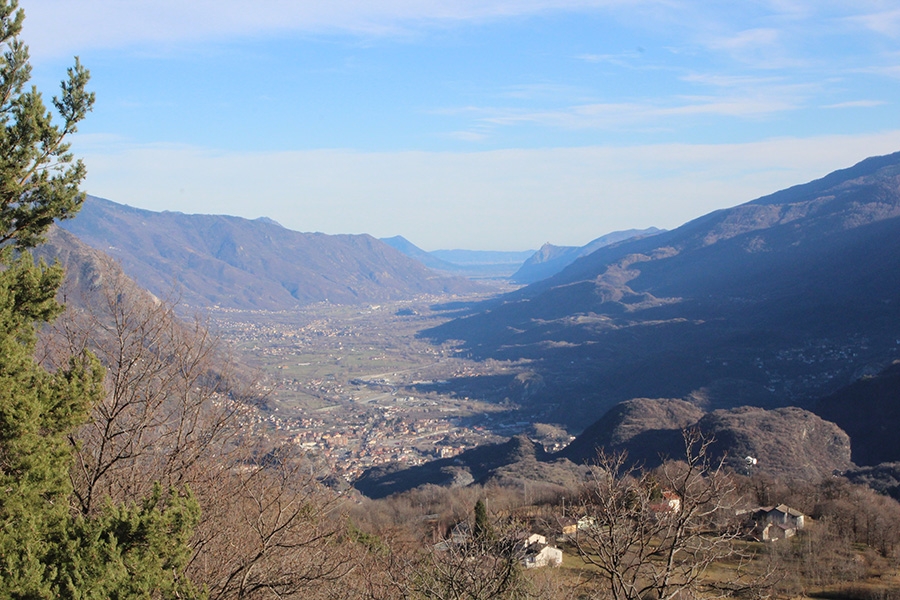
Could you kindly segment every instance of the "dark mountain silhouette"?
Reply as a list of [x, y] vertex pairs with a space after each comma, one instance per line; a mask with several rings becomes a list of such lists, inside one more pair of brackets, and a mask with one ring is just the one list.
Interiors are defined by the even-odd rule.
[[613, 232], [600, 237], [581, 247], [563, 246], [557, 246], [547, 243], [531, 256], [511, 278], [515, 283], [529, 284], [549, 277], [561, 271], [567, 266], [579, 258], [587, 255], [599, 249], [628, 239], [656, 234], [663, 231], [654, 227], [640, 230], [635, 229]]
[[129, 276], [157, 295], [170, 295], [174, 287], [186, 304], [200, 306], [216, 305], [231, 308], [280, 310], [322, 301], [340, 304], [368, 303], [407, 298], [420, 294], [470, 292], [478, 285], [465, 279], [441, 276], [369, 235], [329, 235], [318, 233], [302, 233], [286, 229], [270, 219], [250, 220], [222, 215], [189, 215], [176, 212], [154, 212], [134, 208], [89, 196], [78, 216], [61, 225], [89, 245], [113, 256]]
[[687, 398], [708, 410], [748, 404], [767, 407], [807, 405], [868, 373], [875, 373], [897, 357], [900, 322], [900, 161], [899, 153], [870, 159], [816, 181], [779, 192], [733, 208], [713, 212], [672, 231], [610, 245], [581, 258], [556, 275], [484, 304], [469, 314], [425, 333], [433, 340], [461, 339], [462, 351], [474, 357], [528, 360], [547, 385], [530, 400], [537, 407], [556, 407], [547, 418], [574, 426], [595, 420], [620, 401], [637, 397]]
[[[566, 449], [551, 455], [524, 436], [517, 436], [505, 443], [480, 446], [451, 459], [443, 459], [408, 468], [394, 465], [368, 469], [354, 486], [368, 497], [377, 498], [429, 484], [449, 487], [493, 483], [522, 487], [526, 484], [538, 489], [556, 486], [573, 492], [584, 479], [585, 466], [597, 463], [599, 452], [626, 453], [628, 463], [651, 469], [668, 460], [680, 460], [685, 456], [684, 429], [696, 428], [713, 442], [709, 458], [716, 462], [722, 459], [728, 469], [747, 474], [749, 469], [772, 477], [814, 482], [851, 468], [849, 437], [838, 426], [802, 409], [792, 407], [769, 410], [752, 407], [718, 410], [708, 414], [687, 402], [668, 399], [636, 399], [619, 404], [581, 434]], [[747, 467], [746, 456], [757, 458], [756, 466]]]
[[852, 458], [857, 465], [872, 466], [880, 463], [900, 461], [900, 437], [897, 433], [897, 426], [900, 421], [900, 360], [877, 375], [865, 377], [821, 400], [814, 407], [815, 412], [824, 418], [837, 424], [850, 435], [853, 441]]

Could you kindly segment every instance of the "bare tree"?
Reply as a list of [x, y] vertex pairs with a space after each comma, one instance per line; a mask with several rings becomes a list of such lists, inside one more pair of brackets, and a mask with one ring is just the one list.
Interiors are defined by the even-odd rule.
[[330, 596], [337, 585], [356, 565], [355, 553], [358, 549], [344, 534], [343, 499], [315, 481], [299, 457], [292, 456], [289, 449], [246, 461], [210, 478], [206, 492], [215, 492], [207, 504], [208, 516], [201, 524], [195, 543], [197, 552], [187, 571], [207, 584], [210, 598], [309, 598]]
[[741, 558], [735, 543], [739, 531], [728, 522], [733, 521], [736, 499], [732, 480], [710, 456], [711, 440], [693, 429], [684, 433], [685, 461], [667, 463], [652, 473], [629, 465], [624, 454], [611, 455], [601, 452], [590, 483], [585, 489], [583, 507], [584, 515], [577, 537], [577, 549], [583, 560], [597, 569], [605, 582], [608, 595], [615, 600], [632, 600], [652, 598], [660, 600], [689, 596], [705, 588], [716, 588], [717, 595], [727, 595], [760, 583], [757, 579], [747, 581], [739, 571], [726, 581], [713, 582], [706, 576], [711, 565], [718, 561]]
[[555, 589], [542, 580], [537, 586], [521, 564], [525, 551], [522, 534], [524, 530], [515, 523], [496, 519], [487, 520], [486, 514], [481, 514], [479, 526], [471, 519], [460, 522], [438, 543], [417, 541], [403, 535], [393, 535], [380, 546], [370, 550], [363, 597], [381, 600], [393, 599], [412, 600], [467, 600], [549, 598], [557, 597]]
[[409, 586], [414, 597], [447, 600], [482, 600], [508, 598], [529, 598], [527, 582], [524, 578], [520, 564], [521, 554], [514, 538], [507, 537], [495, 540], [469, 540], [459, 543], [451, 541], [432, 548], [421, 557]]
[[88, 298], [72, 302], [73, 307], [43, 335], [42, 360], [48, 364], [71, 353], [89, 350], [107, 367], [106, 395], [94, 409], [90, 421], [70, 437], [77, 459], [71, 475], [75, 490], [75, 509], [87, 515], [102, 510], [107, 498], [119, 501], [145, 496], [158, 484], [190, 488], [202, 509], [191, 543], [193, 553], [186, 572], [194, 581], [206, 586], [210, 598], [318, 597], [354, 566], [350, 559], [355, 547], [342, 536], [340, 497], [316, 483], [302, 459], [274, 440], [249, 419], [255, 409], [241, 401], [246, 394], [236, 388], [243, 373], [236, 373], [223, 349], [202, 320], [184, 320], [175, 312], [176, 304], [149, 296], [115, 268], [103, 271]]
[[83, 308], [70, 308], [44, 337], [45, 361], [53, 361], [55, 356], [88, 350], [96, 355], [107, 369], [105, 398], [95, 406], [89, 422], [70, 437], [76, 452], [76, 465], [71, 474], [79, 511], [88, 515], [101, 507], [104, 497], [119, 501], [145, 496], [157, 482], [165, 486], [190, 484], [204, 457], [220, 456], [238, 431], [234, 424], [236, 407], [226, 383], [229, 367], [217, 342], [201, 320], [184, 321], [175, 314], [175, 303], [162, 301], [139, 289], [122, 273], [111, 270], [105, 273], [102, 286], [92, 291], [91, 297], [78, 302]]

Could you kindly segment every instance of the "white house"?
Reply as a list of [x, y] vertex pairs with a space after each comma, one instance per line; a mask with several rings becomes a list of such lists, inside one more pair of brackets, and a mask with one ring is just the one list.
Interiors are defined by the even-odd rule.
[[521, 560], [522, 564], [525, 568], [533, 568], [549, 566], [559, 567], [562, 563], [562, 550], [548, 545], [544, 536], [537, 534], [531, 534], [528, 538], [523, 541], [523, 556]]

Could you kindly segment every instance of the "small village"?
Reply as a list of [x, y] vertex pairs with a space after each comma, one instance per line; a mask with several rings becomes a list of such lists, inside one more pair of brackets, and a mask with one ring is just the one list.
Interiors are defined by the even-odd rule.
[[[506, 534], [512, 537], [515, 557], [525, 569], [562, 566], [565, 553], [576, 556], [583, 553], [606, 535], [596, 517], [588, 515], [579, 517], [561, 516], [552, 511], [523, 512], [514, 528]], [[733, 511], [733, 516], [721, 530], [707, 532], [707, 535], [722, 535], [749, 543], [758, 542], [772, 544], [793, 537], [806, 528], [815, 526], [814, 522], [801, 512], [784, 504], [765, 507], [757, 506]], [[668, 522], [678, 520], [682, 509], [681, 499], [674, 491], [663, 492], [661, 501], [647, 505], [648, 520], [668, 528]], [[452, 552], [464, 549], [478, 539], [469, 521], [460, 521], [433, 548], [439, 552]]]

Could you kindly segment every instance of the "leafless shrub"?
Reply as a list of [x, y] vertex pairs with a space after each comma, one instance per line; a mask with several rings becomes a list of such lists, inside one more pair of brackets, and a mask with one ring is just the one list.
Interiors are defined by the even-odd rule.
[[[701, 592], [722, 596], [732, 595], [763, 587], [767, 577], [750, 577], [741, 566], [751, 558], [741, 554], [736, 543], [740, 533], [732, 519], [737, 501], [734, 482], [723, 470], [720, 463], [710, 462], [709, 451], [712, 441], [696, 431], [685, 431], [685, 462], [667, 463], [652, 473], [630, 466], [625, 455], [600, 453], [592, 480], [585, 489], [581, 508], [583, 517], [576, 539], [576, 547], [583, 560], [597, 569], [605, 583], [605, 594], [616, 600], [631, 600], [653, 598], [660, 600], [689, 596]], [[725, 560], [738, 564], [726, 578], [708, 577], [711, 565]]]

